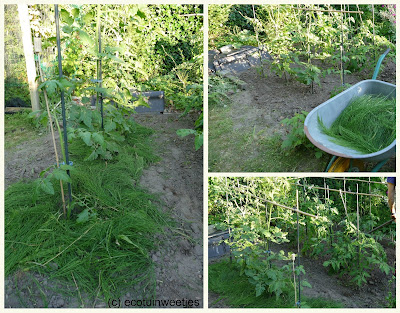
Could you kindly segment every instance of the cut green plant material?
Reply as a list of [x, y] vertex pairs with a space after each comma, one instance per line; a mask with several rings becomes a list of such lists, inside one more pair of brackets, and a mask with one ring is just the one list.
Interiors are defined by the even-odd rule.
[[91, 297], [107, 298], [121, 294], [126, 289], [140, 284], [142, 292], [149, 297], [154, 296], [155, 280], [150, 252], [155, 249], [155, 234], [162, 232], [164, 227], [171, 224], [169, 218], [159, 210], [160, 201], [141, 188], [138, 183], [143, 168], [151, 161], [157, 160], [147, 141], [150, 131], [137, 125], [132, 135], [127, 136], [117, 156], [105, 163], [101, 160], [94, 160], [89, 163], [82, 161], [90, 148], [78, 140], [70, 144], [71, 158], [75, 161], [71, 171], [74, 209], [69, 212], [71, 218], [63, 219], [60, 214], [59, 185], [54, 183], [55, 194], [41, 193], [34, 200], [32, 196], [36, 187], [35, 182], [13, 184], [5, 192], [5, 276], [9, 275], [18, 270], [40, 272], [52, 279], [69, 282], [73, 285], [77, 283], [79, 290], [86, 293]]
[[318, 119], [321, 130], [327, 135], [332, 137], [331, 141], [339, 145], [353, 149], [365, 154], [372, 153], [379, 151], [390, 145], [396, 138], [396, 99], [379, 96], [364, 95], [356, 98], [347, 106], [329, 128], [324, 124], [320, 118]]

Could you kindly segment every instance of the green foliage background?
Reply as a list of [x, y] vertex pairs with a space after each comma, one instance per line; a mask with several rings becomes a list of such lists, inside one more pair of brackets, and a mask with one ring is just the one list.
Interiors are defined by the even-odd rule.
[[[346, 71], [353, 72], [374, 67], [379, 56], [389, 46], [392, 50], [390, 56], [395, 59], [395, 46], [396, 42], [395, 27], [391, 10], [388, 5], [375, 5], [373, 14], [372, 5], [346, 5], [342, 8], [338, 5], [254, 5], [255, 17], [251, 5], [209, 5], [209, 44], [211, 48], [218, 48], [226, 44], [240, 45], [251, 44], [264, 46], [274, 59], [270, 64], [271, 70], [282, 76], [291, 76], [308, 85], [314, 83], [319, 84], [319, 76], [326, 74], [321, 70], [340, 71], [340, 55], [341, 35], [343, 30], [344, 63]], [[340, 10], [344, 8], [347, 11], [361, 11], [362, 13], [347, 13], [310, 11], [305, 9], [328, 10]]]
[[[118, 91], [124, 87], [143, 89], [143, 83], [148, 87], [160, 87], [161, 83], [153, 82], [156, 78], [171, 86], [166, 92], [168, 103], [173, 105], [174, 94], [178, 93], [185, 97], [192, 94], [192, 90], [185, 90], [187, 86], [195, 84], [202, 85], [202, 67], [203, 39], [202, 32], [203, 22], [202, 5], [101, 5], [101, 12], [103, 56], [103, 87]], [[88, 78], [96, 79], [96, 60], [97, 56], [95, 52], [97, 5], [60, 5], [63, 74], [77, 84], [74, 93], [79, 96], [85, 87], [89, 86]], [[33, 36], [41, 37], [44, 52], [53, 52], [43, 57], [46, 64], [47, 74], [51, 76], [57, 73], [54, 18], [54, 6], [50, 5], [30, 5], [31, 25]], [[6, 23], [5, 27], [7, 35], [5, 42], [6, 55], [20, 39], [18, 13], [15, 5], [7, 5], [5, 12]], [[17, 51], [20, 58], [19, 65], [9, 71], [9, 76], [24, 81], [24, 63], [21, 44]], [[185, 74], [184, 82], [174, 70], [178, 67]], [[190, 103], [198, 110], [202, 108], [202, 103], [196, 99], [196, 104]], [[183, 100], [177, 103], [178, 109], [185, 109]]]

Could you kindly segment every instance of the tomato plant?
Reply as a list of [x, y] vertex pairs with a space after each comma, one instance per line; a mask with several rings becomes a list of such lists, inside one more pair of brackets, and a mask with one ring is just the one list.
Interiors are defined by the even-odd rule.
[[[374, 11], [371, 5], [278, 5], [254, 5], [254, 14], [250, 5], [220, 6], [210, 6], [210, 43], [217, 48], [223, 43], [234, 42], [237, 34], [242, 31], [247, 31], [249, 36], [257, 37], [257, 42], [252, 45], [264, 45], [274, 60], [267, 63], [270, 71], [287, 80], [291, 78], [311, 87], [311, 92], [314, 92], [314, 85], [320, 84], [320, 77], [326, 71], [344, 73], [356, 72], [366, 68], [370, 71], [376, 63], [378, 55], [389, 47], [394, 51], [396, 39], [392, 36], [395, 28], [394, 18], [396, 9], [392, 5], [374, 6]], [[351, 13], [340, 13], [341, 10], [351, 11]], [[390, 56], [394, 58], [394, 53]]]
[[[302, 286], [310, 287], [306, 280], [307, 274], [302, 266], [293, 266], [290, 261], [294, 252], [289, 251], [295, 241], [301, 243], [298, 253], [317, 260], [326, 268], [342, 277], [349, 277], [349, 283], [360, 286], [367, 283], [373, 269], [379, 269], [384, 275], [388, 275], [394, 271], [394, 267], [388, 262], [385, 250], [379, 242], [383, 236], [393, 236], [392, 231], [385, 230], [385, 233], [369, 233], [369, 231], [390, 217], [389, 210], [382, 210], [382, 206], [388, 205], [384, 201], [385, 185], [377, 179], [358, 183], [352, 180], [345, 182], [339, 180], [320, 178], [295, 178], [273, 177], [257, 178], [215, 177], [209, 179], [209, 214], [212, 221], [217, 221], [217, 228], [229, 230], [230, 237], [224, 241], [230, 246], [235, 261], [240, 268], [242, 275], [246, 275], [255, 288], [256, 295], [266, 292], [278, 297], [289, 292], [294, 287], [293, 273], [303, 275]], [[359, 193], [368, 194], [372, 191], [377, 196], [357, 200], [354, 191], [359, 187]], [[299, 209], [309, 215], [297, 214], [290, 209], [296, 206], [296, 188], [299, 199]], [[343, 196], [338, 190], [344, 190], [351, 193]], [[329, 194], [329, 189], [337, 191]], [[355, 207], [359, 206], [358, 215]]]

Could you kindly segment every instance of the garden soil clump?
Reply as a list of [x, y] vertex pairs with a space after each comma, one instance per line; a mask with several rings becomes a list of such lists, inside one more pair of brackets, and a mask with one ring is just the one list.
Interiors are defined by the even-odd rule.
[[[151, 138], [157, 154], [160, 156], [160, 161], [144, 170], [140, 182], [141, 186], [157, 196], [164, 202], [162, 210], [169, 213], [175, 222], [175, 226], [160, 231], [156, 240], [158, 246], [151, 255], [154, 265], [156, 282], [154, 300], [191, 300], [193, 307], [203, 307], [203, 286], [202, 213], [203, 175], [202, 150], [195, 151], [194, 138], [188, 137], [182, 138], [176, 135], [176, 130], [182, 128], [191, 128], [197, 116], [188, 115], [179, 119], [179, 114], [133, 116], [139, 123], [155, 130]], [[108, 305], [100, 296], [94, 299], [83, 292], [79, 292], [74, 284], [67, 284], [42, 274], [21, 270], [5, 278], [5, 307], [50, 307], [54, 308], [107, 307]], [[19, 145], [5, 152], [5, 187], [21, 179], [28, 180], [36, 179], [41, 171], [55, 164], [51, 135], [45, 134], [31, 141]], [[120, 300], [142, 300], [143, 291], [147, 286], [136, 285], [125, 292]], [[52, 264], [53, 270], [57, 270], [57, 263]]]

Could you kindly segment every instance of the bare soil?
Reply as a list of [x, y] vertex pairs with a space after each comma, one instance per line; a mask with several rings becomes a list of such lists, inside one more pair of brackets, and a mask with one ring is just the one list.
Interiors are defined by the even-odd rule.
[[[161, 160], [144, 171], [141, 180], [141, 185], [151, 192], [159, 195], [165, 204], [164, 210], [168, 211], [176, 222], [176, 228], [165, 230], [164, 234], [158, 235], [158, 247], [151, 257], [155, 264], [156, 286], [156, 300], [192, 300], [192, 307], [203, 307], [203, 249], [202, 245], [203, 213], [203, 154], [202, 149], [195, 151], [194, 144], [194, 138], [190, 136], [182, 138], [176, 135], [176, 130], [182, 128], [192, 128], [196, 117], [193, 113], [181, 118], [179, 114], [158, 114], [156, 115], [136, 115], [135, 119], [141, 124], [156, 130], [152, 137], [153, 145]], [[107, 307], [107, 303], [100, 299], [92, 299], [83, 294], [79, 297], [75, 286], [52, 280], [44, 275], [31, 272], [18, 272], [5, 278], [5, 307], [51, 307], [55, 308], [98, 307]], [[44, 134], [33, 140], [23, 143], [5, 152], [5, 188], [16, 181], [36, 179], [41, 171], [55, 163], [52, 141], [50, 134]], [[132, 290], [128, 290], [123, 299], [135, 300], [140, 293], [139, 286], [132, 286]]]
[[154, 141], [162, 160], [144, 171], [140, 184], [152, 192], [161, 194], [174, 219], [179, 224], [178, 233], [165, 235], [160, 241], [160, 250], [153, 256], [153, 260], [156, 264], [157, 287], [157, 294], [163, 299], [189, 299], [200, 302], [198, 307], [203, 307], [203, 188], [203, 153], [202, 149], [195, 151], [193, 136], [181, 138], [176, 135], [177, 130], [183, 128], [192, 128], [197, 116], [191, 115], [180, 119], [178, 114], [165, 114], [163, 115], [141, 115], [137, 117], [138, 122], [145, 126], [152, 128], [156, 131]]
[[[234, 145], [225, 149], [225, 151], [212, 151], [220, 155], [221, 160], [215, 168], [210, 164], [210, 171], [227, 172], [243, 172], [254, 171], [242, 167], [250, 159], [256, 159], [264, 154], [259, 147], [260, 143], [263, 139], [278, 136], [284, 139], [288, 129], [282, 123], [282, 119], [291, 118], [297, 113], [304, 111], [310, 112], [314, 108], [331, 98], [331, 92], [341, 85], [340, 75], [336, 74], [328, 75], [321, 79], [321, 86], [315, 85], [311, 94], [311, 88], [293, 79], [286, 80], [269, 71], [269, 67], [264, 66], [264, 77], [259, 73], [259, 69], [254, 68], [241, 72], [237, 77], [245, 83], [245, 89], [231, 96], [232, 102], [227, 106], [228, 114], [233, 123], [233, 130], [243, 134], [250, 133], [257, 134], [251, 145], [246, 146], [246, 155], [234, 153]], [[396, 78], [395, 64], [389, 60], [377, 79], [395, 84]], [[365, 70], [358, 74], [345, 75], [345, 83], [352, 85], [366, 79], [371, 79], [372, 75], [371, 70]], [[383, 167], [381, 171], [395, 171], [395, 157], [389, 160], [388, 164]], [[238, 159], [235, 163], [240, 165], [234, 165], [223, 161], [224, 155], [233, 155]], [[294, 171], [299, 172], [310, 170], [310, 163], [302, 167], [298, 166]], [[209, 130], [213, 129], [213, 110], [209, 110], [210, 117]], [[316, 167], [310, 171], [319, 172], [325, 169]], [[293, 171], [291, 168], [281, 168], [282, 172]], [[266, 168], [261, 172], [270, 172], [271, 169]], [[285, 155], [282, 150], [282, 158]], [[212, 145], [210, 138], [210, 147]], [[314, 162], [319, 166], [318, 162]]]
[[[323, 266], [323, 262], [327, 259], [327, 256], [317, 259], [313, 259], [305, 257], [301, 257], [301, 263], [304, 267], [307, 276], [301, 278], [306, 280], [311, 284], [312, 288], [304, 288], [301, 295], [310, 298], [323, 298], [340, 302], [347, 308], [381, 308], [386, 306], [386, 302], [385, 298], [390, 291], [395, 298], [396, 290], [396, 282], [389, 283], [391, 276], [387, 276], [378, 269], [374, 267], [371, 272], [371, 277], [367, 279], [368, 283], [360, 288], [350, 283], [350, 277], [343, 276], [341, 277], [335, 274], [331, 274], [327, 268]], [[396, 253], [394, 245], [387, 240], [384, 240], [380, 242], [384, 248], [387, 255], [387, 263], [391, 266], [395, 267]], [[230, 306], [225, 299], [220, 299], [219, 295], [209, 291], [209, 305], [215, 302], [215, 304], [209, 307], [217, 308], [225, 308]], [[281, 250], [294, 252], [298, 248], [291, 248], [288, 244], [274, 245], [271, 249], [277, 252]]]
[[[10, 149], [5, 149], [5, 167], [4, 171], [5, 179], [5, 189], [11, 184], [20, 181], [36, 179], [40, 172], [51, 166], [56, 164], [56, 160], [55, 158], [52, 138], [51, 134], [46, 132], [41, 132], [32, 140], [24, 142]], [[59, 157], [61, 154], [61, 149], [59, 143], [59, 137], [57, 131], [55, 135]]]

